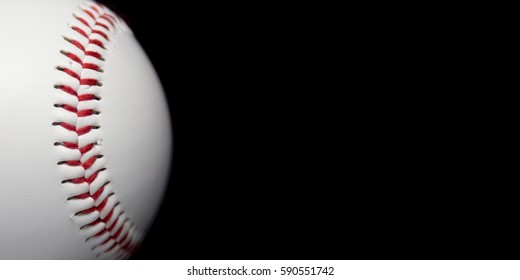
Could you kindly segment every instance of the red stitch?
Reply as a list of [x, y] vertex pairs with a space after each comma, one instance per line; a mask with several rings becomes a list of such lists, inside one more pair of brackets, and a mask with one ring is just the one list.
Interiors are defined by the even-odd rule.
[[76, 113], [77, 109], [75, 107], [65, 104], [56, 104], [55, 107], [62, 108], [70, 112], [75, 113]]
[[98, 22], [96, 22], [95, 26], [99, 26], [105, 28], [106, 30], [110, 30], [110, 28], [106, 25], [102, 23]]
[[104, 32], [99, 30], [93, 30], [92, 32], [93, 34], [97, 34], [101, 36], [107, 40], [109, 40], [109, 39], [108, 35]]
[[84, 215], [92, 213], [96, 211], [96, 208], [95, 207], [91, 207], [91, 208], [81, 211], [75, 214], [78, 215]]
[[82, 29], [78, 27], [74, 26], [72, 26], [72, 29], [84, 37], [88, 39], [88, 34]]
[[59, 163], [64, 164], [70, 166], [80, 166], [81, 164], [81, 162], [79, 161], [64, 161]]
[[85, 126], [87, 127], [83, 127], [76, 130], [78, 131], [76, 131], [79, 136], [89, 133], [91, 130], [92, 129], [91, 126]]
[[93, 173], [90, 177], [86, 178], [86, 181], [89, 185], [93, 183], [91, 182], [94, 182], [101, 171], [105, 170], [104, 169], [100, 169], [102, 170], [99, 170]]
[[112, 232], [112, 231], [115, 227], [118, 221], [119, 221], [119, 216], [115, 222], [114, 220], [114, 223], [108, 228], [106, 229], [110, 232]]
[[75, 107], [68, 105], [63, 105], [63, 108], [68, 111], [76, 113], [77, 109]]
[[[112, 226], [116, 224], [117, 224], [117, 223], [123, 214], [125, 214], [125, 212], [124, 211], [120, 211], [117, 215], [113, 220], [112, 224], [110, 225]], [[116, 203], [113, 208], [115, 209], [119, 204], [120, 203]]]
[[110, 14], [105, 14], [115, 22], [118, 20], [114, 17], [114, 16]]
[[105, 183], [105, 185], [104, 185], [98, 190], [93, 194], [91, 196], [96, 202], [99, 197], [100, 197], [104, 190], [106, 185], [109, 184], [107, 183], [109, 182]]
[[96, 96], [92, 94], [86, 94], [79, 96], [78, 99], [80, 102], [85, 101], [96, 100], [100, 100], [99, 97]]
[[98, 224], [101, 222], [99, 219], [96, 219], [96, 220], [86, 225], [81, 227], [82, 229], [85, 228], [97, 225]]
[[91, 5], [90, 8], [93, 9], [99, 16], [100, 13], [96, 7]]
[[105, 223], [109, 223], [108, 222], [113, 215], [114, 211], [115, 211], [115, 207], [113, 208], [112, 208], [108, 215], [103, 219], [104, 224]]
[[104, 44], [99, 40], [95, 39], [91, 39], [89, 42], [89, 44], [97, 45], [98, 46], [104, 49], [105, 49]]
[[83, 63], [82, 68], [84, 69], [88, 69], [100, 72], [101, 70], [101, 69], [98, 65], [91, 63]]
[[111, 197], [109, 196], [105, 198], [100, 204], [97, 208], [99, 212], [102, 212], [104, 208], [108, 202], [108, 199]]
[[[122, 246], [123, 249], [128, 250], [124, 248], [128, 248], [129, 244], [133, 243], [131, 242], [133, 241], [131, 236], [129, 236], [129, 238], [125, 241], [127, 242], [121, 242]], [[129, 232], [130, 234], [130, 231]]]
[[[129, 246], [134, 243], [136, 243], [136, 240], [134, 240], [135, 237], [136, 236], [131, 233], [128, 239], [123, 245], [124, 246]], [[131, 230], [134, 225], [132, 224], [130, 224], [130, 228]]]
[[80, 85], [96, 86], [100, 86], [101, 84], [98, 80], [94, 79], [86, 78], [88, 79], [81, 79], [80, 81]]
[[[102, 231], [92, 236], [92, 238], [99, 237], [104, 234], [108, 232], [106, 229], [103, 229]], [[100, 246], [106, 243], [106, 241], [107, 243], [109, 239], [107, 239], [107, 240], [102, 243], [103, 244], [97, 245]]]
[[81, 148], [80, 147], [80, 152], [81, 154], [85, 154], [94, 148], [95, 144], [91, 143], [93, 144], [89, 144]]
[[88, 133], [93, 129], [99, 129], [99, 126], [87, 126], [80, 128], [76, 130], [76, 131], [79, 137], [80, 136]]
[[61, 53], [68, 57], [70, 59], [77, 63], [82, 64], [82, 62], [80, 58], [74, 54], [69, 52], [63, 51], [61, 51]]
[[107, 16], [109, 15], [105, 14], [104, 15], [100, 17], [100, 18], [104, 19], [110, 23], [114, 28], [115, 26], [114, 21], [109, 17]]
[[104, 61], [104, 59], [100, 53], [93, 51], [86, 51], [85, 54], [86, 56], [90, 56], [98, 59]]
[[86, 199], [90, 197], [90, 193], [86, 192], [88, 193], [86, 193], [79, 195], [69, 198], [69, 200], [82, 200]]
[[89, 11], [85, 9], [82, 10], [90, 17], [95, 20], [96, 20], [95, 16]]
[[90, 24], [83, 18], [75, 15], [73, 16], [83, 24], [89, 28], [90, 30], [91, 28]]
[[80, 75], [75, 72], [74, 71], [67, 68], [59, 67], [57, 67], [57, 69], [64, 72], [70, 76], [78, 80], [80, 80]]
[[75, 133], [76, 129], [75, 126], [72, 125], [64, 122], [58, 122], [60, 123], [56, 123], [54, 124], [62, 127], [70, 131], [74, 131]]
[[96, 161], [98, 157], [99, 156], [93, 156], [82, 165], [85, 170], [89, 169]]
[[67, 142], [63, 142], [65, 143], [59, 143], [61, 144], [67, 148], [72, 149], [78, 149], [78, 145], [75, 143]]
[[54, 87], [63, 91], [72, 95], [77, 96], [77, 92], [75, 90], [68, 86], [62, 85], [57, 85]]
[[67, 180], [67, 182], [69, 182], [73, 184], [81, 184], [85, 182], [85, 178], [81, 177], [83, 178], [78, 178]]
[[96, 112], [94, 110], [90, 109], [86, 110], [84, 110], [77, 112], [78, 117], [87, 117], [92, 115]]
[[116, 241], [120, 235], [125, 227], [126, 225], [126, 221], [120, 228], [113, 236], [113, 237]]
[[[110, 238], [112, 237], [108, 238], [100, 244], [94, 247], [95, 248], [97, 248], [105, 245], [114, 239]], [[105, 230], [105, 232], [109, 232], [107, 231]]]
[[82, 45], [79, 41], [71, 39], [70, 38], [64, 37], [64, 39], [70, 43], [75, 46], [83, 52], [85, 52], [85, 46]]

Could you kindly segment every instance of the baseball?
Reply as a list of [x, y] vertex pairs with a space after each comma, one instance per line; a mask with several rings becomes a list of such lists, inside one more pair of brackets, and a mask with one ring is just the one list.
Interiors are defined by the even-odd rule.
[[159, 80], [150, 62], [124, 21], [109, 9], [96, 2], [76, 0], [32, 0], [14, 1], [0, 0], [0, 259], [124, 259], [130, 257], [140, 245], [159, 208], [168, 180], [172, 150], [172, 135], [168, 105]]

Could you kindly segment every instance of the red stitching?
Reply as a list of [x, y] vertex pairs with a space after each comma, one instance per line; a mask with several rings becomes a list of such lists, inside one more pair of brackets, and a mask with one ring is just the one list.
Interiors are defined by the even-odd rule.
[[76, 91], [72, 87], [64, 85], [55, 85], [55, 88], [60, 89], [65, 92], [70, 94], [76, 96], [78, 95]]
[[98, 220], [96, 220], [86, 225], [81, 227], [81, 229], [83, 229], [94, 226], [100, 223], [101, 222], [98, 218]]
[[115, 24], [113, 20], [106, 14], [105, 14], [100, 17], [100, 18], [104, 19], [108, 22], [114, 27], [115, 27]]
[[72, 29], [83, 36], [84, 37], [88, 39], [88, 34], [82, 29], [78, 27], [74, 26], [72, 26]]
[[[91, 28], [90, 24], [84, 19], [81, 17], [75, 15], [73, 16], [83, 24], [89, 28]], [[88, 34], [87, 37], [88, 39]]]
[[103, 49], [105, 49], [103, 42], [102, 42], [99, 40], [95, 39], [91, 39], [89, 42], [89, 44], [97, 45], [98, 46], [102, 48]]
[[63, 122], [56, 122], [52, 124], [55, 126], [60, 126], [67, 130], [76, 132], [76, 127], [73, 125]]
[[112, 217], [115, 209], [113, 207], [112, 209], [103, 220], [103, 222], [108, 223], [108, 222]]
[[80, 81], [80, 85], [97, 86], [101, 86], [101, 84], [97, 79], [93, 79], [87, 78], [85, 79], [81, 79]]
[[101, 195], [104, 192], [105, 188], [105, 186], [110, 182], [106, 182], [108, 183], [104, 183], [106, 184], [102, 187], [91, 196], [96, 202], [97, 200]]
[[90, 8], [92, 8], [99, 16], [101, 14], [95, 6], [91, 5]]
[[87, 117], [92, 115], [96, 115], [100, 113], [92, 109], [88, 109], [86, 110], [82, 110], [77, 112], [77, 116], [80, 117]]
[[68, 200], [82, 200], [86, 199], [90, 197], [90, 195], [88, 192], [86, 193], [79, 195], [68, 198]]
[[92, 144], [89, 144], [79, 149], [79, 150], [82, 155], [87, 153], [94, 148], [95, 144], [94, 143], [90, 143]]
[[105, 60], [102, 55], [98, 52], [92, 51], [89, 51], [85, 52], [85, 54], [86, 56], [90, 56], [98, 59], [103, 61]]
[[59, 164], [57, 165], [63, 165], [74, 166], [78, 166], [82, 165], [81, 162], [82, 161], [62, 161], [57, 163]]
[[125, 227], [125, 224], [123, 224], [117, 232], [113, 235], [114, 239], [116, 239], [117, 240]]
[[59, 67], [56, 67], [57, 70], [62, 71], [75, 79], [80, 80], [80, 75], [72, 70], [70, 70], [70, 69], [58, 66]]
[[63, 55], [67, 56], [67, 57], [75, 62], [79, 63], [80, 65], [81, 63], [82, 62], [80, 58], [74, 54], [61, 50], [63, 51], [60, 51]]
[[100, 66], [92, 63], [83, 63], [82, 68], [84, 69], [88, 69], [100, 72], [102, 72], [102, 69], [99, 67]]
[[99, 100], [97, 101], [101, 100], [101, 98], [93, 94], [86, 94], [78, 96], [78, 99], [81, 103], [82, 101]]
[[85, 52], [85, 46], [78, 41], [76, 40], [65, 37], [64, 38], [64, 39], [79, 49], [83, 52]]
[[89, 11], [85, 9], [82, 10], [90, 17], [94, 20], [96, 20], [95, 16]]
[[96, 211], [96, 208], [94, 207], [78, 212], [77, 214], [76, 212], [76, 216], [81, 215], [86, 215], [92, 213]]
[[105, 28], [106, 30], [110, 30], [110, 28], [106, 25], [102, 23], [98, 22], [96, 22], [95, 26], [99, 26]]
[[97, 34], [101, 36], [107, 40], [109, 40], [109, 39], [108, 35], [104, 32], [99, 30], [95, 30], [91, 33], [96, 34]]
[[100, 213], [104, 208], [108, 202], [109, 197], [108, 197], [106, 198], [102, 201], [102, 202], [97, 208]]
[[[73, 38], [63, 37], [68, 43], [83, 53], [84, 60], [78, 55], [66, 50], [59, 51], [72, 61], [81, 65], [81, 74], [67, 67], [59, 66], [55, 68], [78, 81], [79, 85], [74, 86], [63, 84], [55, 85], [55, 88], [69, 95], [75, 96], [79, 103], [90, 101], [100, 101], [101, 97], [91, 93], [78, 94], [79, 86], [92, 87], [101, 87], [102, 83], [97, 79], [85, 76], [84, 71], [104, 72], [101, 66], [90, 59], [87, 63], [85, 59], [90, 57], [101, 61], [105, 60], [101, 52], [88, 49], [95, 46], [105, 50], [105, 43], [100, 38], [110, 42], [109, 33], [95, 28], [100, 27], [110, 32], [110, 27], [101, 21], [105, 21], [115, 28], [117, 20], [114, 16], [104, 11], [106, 8], [96, 3], [97, 6], [90, 6], [91, 11], [87, 8], [82, 9], [85, 15], [93, 20], [93, 27], [83, 16], [73, 15], [80, 23], [84, 25], [87, 29], [74, 25], [70, 28], [80, 36], [89, 39], [86, 45]], [[102, 243], [92, 248], [94, 250], [108, 246], [98, 256], [109, 253], [118, 248], [114, 256], [121, 257], [134, 252], [138, 247], [139, 241], [135, 239], [131, 233], [134, 226], [127, 217], [122, 220], [124, 213], [119, 207], [120, 203], [107, 187], [111, 181], [107, 181], [94, 193], [89, 192], [69, 197], [68, 200], [78, 200], [93, 199], [97, 205], [77, 212], [75, 216], [87, 215], [96, 212], [109, 211], [104, 218], [99, 218], [85, 225], [81, 226], [80, 231], [104, 223], [104, 228], [86, 239], [88, 241], [94, 238], [102, 238], [108, 233], [108, 237]], [[100, 112], [92, 108], [78, 109], [78, 104], [57, 104], [53, 106], [75, 114], [78, 119], [100, 114]], [[61, 161], [57, 164], [73, 167], [81, 167], [86, 171], [93, 168], [98, 160], [104, 156], [99, 154], [90, 155], [85, 161], [75, 160]], [[54, 122], [53, 125], [75, 133], [79, 137], [90, 133], [101, 127], [96, 125], [79, 126], [63, 122]], [[90, 190], [102, 172], [108, 170], [103, 167], [80, 178], [73, 178], [62, 181], [62, 183], [79, 184], [88, 184]], [[79, 147], [77, 143], [69, 142], [57, 142], [54, 146], [62, 146], [68, 149], [79, 150], [82, 159], [87, 153], [92, 152], [97, 143], [92, 143]], [[100, 198], [104, 199], [98, 203]]]

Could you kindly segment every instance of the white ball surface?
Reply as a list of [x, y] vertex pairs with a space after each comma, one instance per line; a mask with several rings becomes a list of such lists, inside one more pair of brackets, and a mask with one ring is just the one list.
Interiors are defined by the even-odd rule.
[[109, 10], [98, 3], [75, 0], [58, 0], [48, 1], [34, 0], [12, 1], [0, 0], [0, 259], [103, 259], [128, 258], [139, 245], [153, 221], [161, 202], [168, 179], [171, 155], [172, 134], [167, 103], [158, 78], [150, 62], [125, 23]]

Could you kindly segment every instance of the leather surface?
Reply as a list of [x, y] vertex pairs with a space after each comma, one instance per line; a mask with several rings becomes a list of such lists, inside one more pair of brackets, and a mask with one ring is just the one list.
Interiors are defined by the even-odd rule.
[[[53, 146], [55, 142], [74, 138], [74, 134], [52, 124], [57, 119], [70, 118], [53, 106], [68, 97], [56, 93], [54, 86], [64, 78], [54, 67], [61, 63], [68, 63], [60, 52], [67, 45], [61, 36], [70, 33], [70, 23], [73, 13], [83, 1], [71, 0], [57, 0], [47, 1], [35, 0], [13, 1], [0, 0], [0, 34], [2, 39], [0, 45], [0, 259], [95, 259], [97, 255], [85, 240], [88, 236], [79, 229], [78, 222], [73, 216], [80, 209], [86, 208], [81, 203], [67, 200], [77, 189], [61, 182], [79, 175], [77, 169], [61, 167], [57, 163], [76, 155], [59, 147]], [[145, 234], [151, 224], [160, 204], [169, 173], [172, 137], [167, 104], [159, 81], [148, 59], [130, 31], [124, 30], [113, 34], [103, 67], [101, 94], [103, 98], [97, 107], [102, 113], [95, 120], [101, 127], [95, 134], [103, 148], [103, 165], [106, 165], [111, 186], [128, 217], [136, 227], [139, 238]]]

